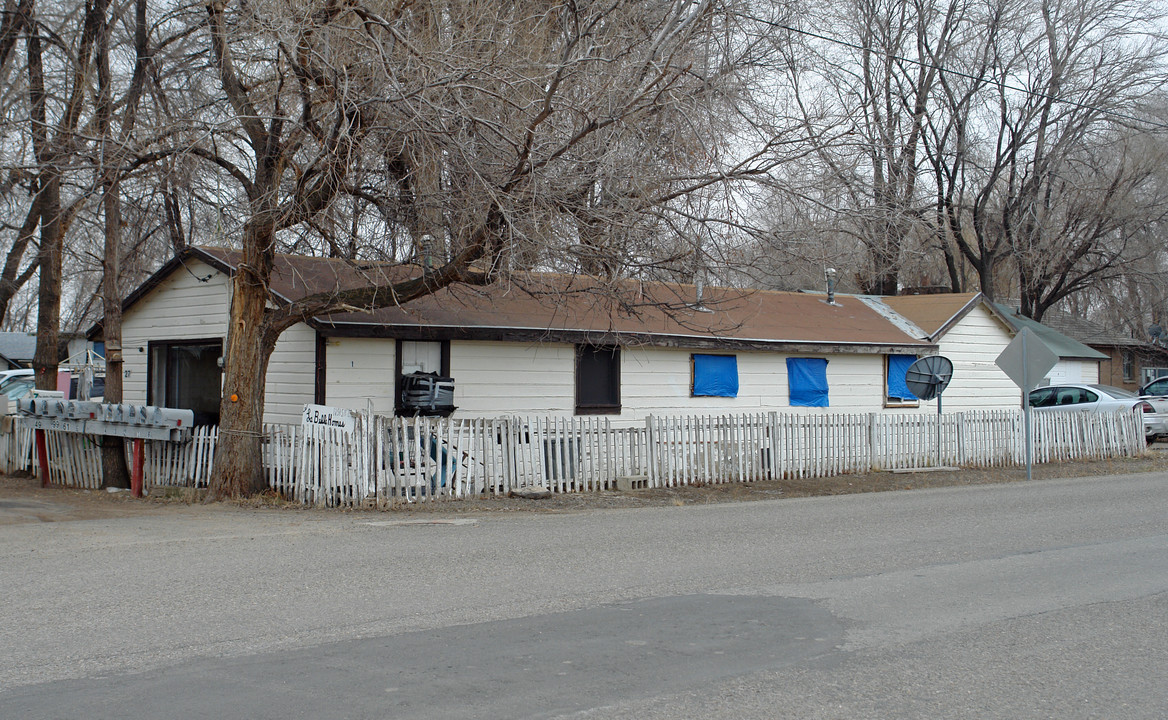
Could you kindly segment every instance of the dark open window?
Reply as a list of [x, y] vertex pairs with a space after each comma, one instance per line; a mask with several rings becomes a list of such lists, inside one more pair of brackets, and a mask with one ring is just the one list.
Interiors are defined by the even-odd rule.
[[394, 394], [395, 411], [402, 412], [402, 376], [417, 372], [434, 374], [444, 377], [451, 377], [450, 345], [448, 340], [432, 341], [399, 340], [395, 344], [395, 373]]
[[576, 349], [576, 414], [619, 414], [621, 409], [620, 398], [620, 347], [581, 345]]
[[147, 392], [147, 404], [171, 408], [188, 409], [194, 411], [194, 421], [196, 425], [218, 424], [221, 395], [221, 371], [219, 360], [222, 354], [222, 340], [208, 340], [150, 342], [149, 347], [149, 358]]

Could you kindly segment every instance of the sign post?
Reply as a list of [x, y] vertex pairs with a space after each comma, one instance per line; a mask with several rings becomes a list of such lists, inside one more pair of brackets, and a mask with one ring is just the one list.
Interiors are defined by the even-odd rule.
[[1021, 401], [1024, 418], [1025, 448], [1027, 480], [1032, 480], [1032, 445], [1031, 410], [1028, 400], [1029, 393], [1058, 361], [1060, 356], [1028, 328], [1024, 327], [995, 360], [995, 364], [1021, 389]]

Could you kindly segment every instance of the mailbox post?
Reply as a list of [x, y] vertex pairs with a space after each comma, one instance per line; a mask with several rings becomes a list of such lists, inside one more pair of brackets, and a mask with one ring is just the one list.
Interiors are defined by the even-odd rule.
[[132, 440], [133, 454], [131, 488], [134, 497], [142, 497], [144, 461], [144, 440], [151, 439], [178, 442], [188, 439], [194, 422], [193, 411], [126, 404], [110, 404], [85, 401], [68, 401], [58, 398], [32, 398], [18, 401], [18, 411], [29, 420], [36, 433], [36, 443], [43, 487], [49, 483], [49, 471], [44, 431], [49, 430], [64, 432], [128, 438]]

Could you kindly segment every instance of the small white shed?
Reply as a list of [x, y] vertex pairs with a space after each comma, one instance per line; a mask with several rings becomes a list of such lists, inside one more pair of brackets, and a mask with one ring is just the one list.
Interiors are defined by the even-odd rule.
[[1082, 343], [1041, 323], [1021, 315], [1018, 311], [1000, 303], [994, 303], [994, 309], [1010, 323], [1015, 333], [1019, 332], [1023, 327], [1028, 327], [1048, 346], [1059, 356], [1059, 360], [1043, 380], [1041, 384], [1076, 383], [1095, 384], [1100, 382], [1100, 363], [1108, 360], [1109, 356]]

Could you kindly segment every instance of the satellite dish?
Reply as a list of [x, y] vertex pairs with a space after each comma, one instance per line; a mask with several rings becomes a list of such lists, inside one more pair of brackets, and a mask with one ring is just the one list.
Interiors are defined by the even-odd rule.
[[945, 389], [952, 378], [953, 372], [953, 364], [949, 359], [943, 356], [936, 355], [919, 358], [906, 371], [905, 381], [908, 388], [919, 400], [931, 400], [939, 396]]

